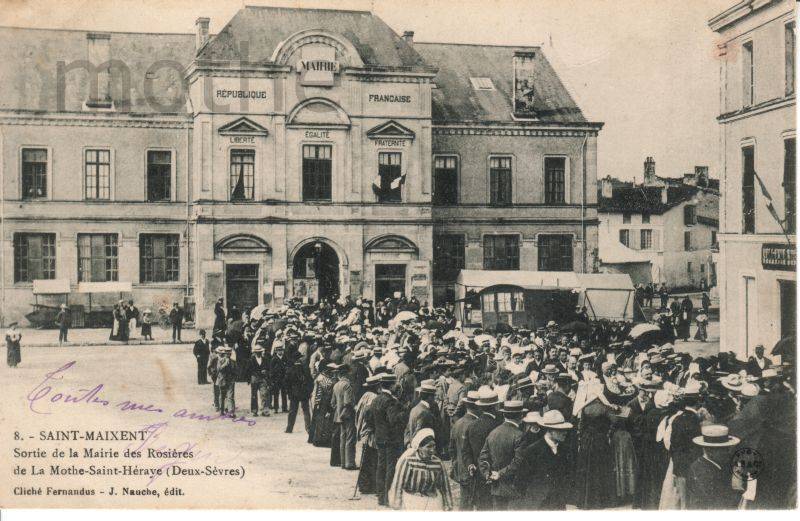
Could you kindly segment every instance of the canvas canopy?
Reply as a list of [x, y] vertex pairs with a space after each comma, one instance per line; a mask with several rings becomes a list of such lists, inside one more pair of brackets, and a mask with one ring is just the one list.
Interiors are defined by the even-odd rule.
[[579, 294], [578, 304], [587, 308], [590, 318], [618, 320], [633, 320], [634, 286], [628, 274], [590, 274], [567, 272], [518, 271], [460, 270], [455, 290], [457, 300], [462, 304], [458, 306], [463, 313], [463, 301], [469, 292], [478, 293], [493, 286], [515, 286], [528, 291], [547, 290], [557, 290], [572, 291]]

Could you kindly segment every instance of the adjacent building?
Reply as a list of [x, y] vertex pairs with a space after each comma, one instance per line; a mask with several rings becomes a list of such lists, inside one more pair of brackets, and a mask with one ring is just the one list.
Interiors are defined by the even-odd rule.
[[437, 303], [453, 298], [453, 286], [460, 268], [586, 271], [592, 268], [597, 245], [596, 138], [603, 124], [587, 121], [539, 48], [416, 43], [410, 30], [400, 36], [371, 12], [261, 7], [244, 7], [215, 35], [209, 35], [209, 19], [198, 18], [194, 34], [116, 33], [0, 28], [0, 39], [6, 54], [0, 69], [5, 96], [0, 101], [0, 152], [2, 159], [2, 283], [4, 318], [17, 320], [31, 309], [34, 281], [51, 280], [69, 288], [74, 311], [109, 305], [124, 282], [140, 309], [182, 302], [201, 325], [211, 324], [218, 296], [242, 309], [298, 297], [313, 301], [350, 294], [379, 300], [398, 293]]
[[718, 245], [719, 184], [717, 180], [709, 177], [707, 167], [699, 166], [693, 171], [678, 178], [660, 177], [655, 174], [655, 161], [649, 156], [644, 163], [643, 183], [623, 182], [609, 176], [599, 181], [598, 200], [599, 227], [598, 234], [600, 271], [611, 273], [628, 273], [635, 284], [665, 284], [671, 290], [709, 288], [716, 285], [716, 264], [713, 257]]
[[789, 0], [744, 0], [709, 20], [709, 26], [719, 35], [720, 91], [720, 141], [722, 172], [721, 180], [722, 202], [720, 210], [719, 290], [721, 318], [721, 349], [734, 351], [741, 359], [750, 355], [757, 344], [764, 344], [768, 353], [777, 340], [795, 332], [796, 308], [796, 140], [795, 3]]

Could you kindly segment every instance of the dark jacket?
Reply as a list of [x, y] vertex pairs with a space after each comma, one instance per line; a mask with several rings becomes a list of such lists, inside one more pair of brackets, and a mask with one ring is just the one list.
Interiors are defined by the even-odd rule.
[[410, 410], [408, 422], [405, 428], [404, 435], [404, 443], [407, 447], [413, 438], [421, 429], [426, 428], [433, 429], [436, 434], [438, 434], [438, 424], [435, 416], [428, 403], [421, 400]]
[[555, 390], [547, 396], [547, 410], [559, 410], [567, 421], [572, 416], [573, 402], [569, 397], [559, 390]]
[[682, 413], [673, 420], [672, 425], [672, 431], [670, 440], [670, 453], [673, 463], [673, 472], [676, 477], [687, 477], [690, 465], [702, 454], [702, 450], [693, 442], [694, 438], [701, 435], [700, 420], [698, 415], [688, 410], [684, 409]]
[[466, 465], [474, 465], [478, 468], [479, 457], [488, 436], [499, 424], [501, 420], [486, 413], [482, 413], [479, 418], [468, 427], [467, 432], [467, 443], [464, 456]]
[[552, 450], [543, 437], [529, 445], [522, 447], [518, 452], [518, 456], [521, 462], [514, 478], [514, 484], [517, 490], [518, 498], [515, 502], [518, 509], [531, 510], [564, 510], [566, 506], [566, 500], [568, 496], [567, 449], [562, 445], [558, 446], [557, 453], [553, 454]]
[[488, 480], [492, 471], [500, 472], [500, 478], [491, 484], [491, 492], [493, 496], [510, 497], [516, 497], [518, 493], [514, 485], [514, 476], [509, 473], [502, 473], [502, 470], [512, 462], [521, 442], [523, 434], [521, 427], [513, 425], [505, 420], [488, 435], [479, 457], [479, 469], [484, 478]]
[[715, 464], [701, 456], [690, 465], [687, 478], [687, 505], [689, 509], [726, 510], [732, 510], [737, 508], [741, 493], [732, 489], [732, 475], [727, 461], [720, 465]]
[[206, 339], [198, 339], [195, 343], [193, 349], [193, 353], [196, 358], [204, 359], [208, 359], [210, 352], [210, 342]]
[[406, 416], [400, 403], [393, 395], [382, 390], [378, 394], [374, 400], [370, 409], [375, 427], [375, 436], [376, 444], [381, 445], [385, 445], [389, 444], [397, 446], [402, 446]]
[[[175, 307], [171, 309], [169, 315], [171, 325], [181, 325], [183, 322], [183, 310], [179, 307]], [[130, 318], [130, 314], [128, 314], [128, 318]]]
[[263, 354], [259, 363], [254, 353], [248, 360], [247, 374], [251, 384], [255, 384], [268, 383], [270, 374], [270, 357]]
[[334, 423], [346, 423], [355, 421], [355, 403], [352, 382], [347, 378], [340, 378], [333, 387], [332, 392], [331, 405], [334, 411]]
[[270, 373], [269, 371], [270, 386], [274, 388], [279, 388], [284, 386], [286, 373], [287, 359], [276, 356], [273, 356], [270, 362]]
[[453, 459], [451, 474], [454, 480], [463, 485], [469, 482], [470, 478], [469, 469], [469, 463], [465, 457], [468, 442], [467, 437], [467, 432], [470, 426], [478, 420], [474, 413], [468, 412], [456, 421], [453, 426], [450, 433], [450, 454]]
[[313, 390], [313, 380], [310, 373], [309, 367], [304, 363], [301, 358], [286, 370], [285, 381], [288, 397], [291, 401], [300, 401], [309, 399]]

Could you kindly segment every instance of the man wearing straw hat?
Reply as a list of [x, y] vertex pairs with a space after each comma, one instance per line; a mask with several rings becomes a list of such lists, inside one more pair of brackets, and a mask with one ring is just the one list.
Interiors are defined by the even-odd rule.
[[481, 479], [478, 471], [479, 457], [488, 436], [500, 423], [497, 417], [497, 408], [500, 403], [497, 393], [487, 386], [482, 386], [478, 391], [478, 397], [476, 405], [480, 413], [479, 418], [468, 427], [466, 432], [467, 440], [464, 453], [464, 461], [469, 473], [475, 477], [472, 483], [474, 488], [472, 496], [472, 503], [477, 510], [492, 510], [491, 490], [487, 485], [485, 479]]
[[232, 347], [222, 346], [218, 349], [220, 354], [220, 358], [217, 362], [217, 384], [219, 388], [220, 401], [220, 414], [229, 414], [231, 417], [235, 417], [235, 393], [236, 363], [231, 358]]
[[470, 472], [466, 454], [468, 441], [467, 434], [468, 429], [479, 417], [476, 403], [479, 395], [477, 391], [468, 391], [466, 396], [461, 400], [466, 408], [466, 413], [454, 423], [450, 433], [450, 454], [453, 459], [451, 474], [453, 478], [460, 486], [460, 504], [459, 509], [463, 511], [469, 511], [473, 510], [472, 482], [475, 478]]
[[565, 420], [560, 411], [553, 409], [540, 416], [528, 414], [522, 421], [535, 423], [545, 434], [532, 443], [521, 447], [517, 452], [512, 467], [515, 471], [513, 477], [518, 496], [509, 506], [514, 509], [523, 510], [565, 510], [568, 491], [568, 452], [561, 447], [573, 425]]
[[516, 451], [520, 444], [523, 434], [521, 426], [521, 419], [525, 412], [522, 401], [516, 400], [507, 400], [499, 411], [504, 415], [504, 421], [490, 433], [479, 456], [479, 468], [482, 475], [487, 481], [491, 482], [491, 495], [494, 510], [507, 510], [510, 501], [518, 497], [518, 493], [513, 483], [513, 475], [502, 471], [512, 462]]
[[405, 423], [405, 415], [401, 404], [391, 391], [396, 387], [397, 379], [395, 375], [390, 373], [382, 373], [380, 380], [381, 388], [370, 409], [375, 429], [375, 440], [377, 448], [376, 485], [379, 505], [388, 506], [388, 492], [392, 482], [396, 464], [403, 451], [403, 427]]
[[269, 359], [264, 356], [265, 350], [263, 346], [257, 345], [253, 348], [250, 359], [248, 361], [249, 366], [247, 372], [249, 376], [251, 389], [251, 413], [255, 416], [269, 416]]
[[737, 508], [741, 494], [732, 488], [730, 457], [732, 448], [740, 443], [739, 438], [730, 435], [727, 427], [723, 425], [707, 425], [702, 427], [700, 436], [693, 438], [693, 443], [702, 448], [703, 455], [695, 460], [689, 468], [687, 479], [687, 506], [691, 509], [725, 510]]
[[439, 426], [437, 419], [433, 411], [434, 407], [436, 388], [433, 382], [427, 380], [422, 382], [418, 389], [419, 397], [419, 402], [411, 409], [404, 434], [404, 445], [407, 447], [417, 432], [423, 428], [431, 428], [436, 432]]

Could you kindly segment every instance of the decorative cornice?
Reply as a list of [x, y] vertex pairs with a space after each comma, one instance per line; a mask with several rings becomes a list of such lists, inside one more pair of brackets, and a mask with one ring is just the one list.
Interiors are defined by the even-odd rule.
[[571, 137], [581, 137], [588, 134], [594, 136], [598, 134], [598, 128], [583, 127], [573, 128], [537, 128], [515, 127], [473, 126], [458, 126], [450, 125], [444, 126], [432, 124], [432, 133], [435, 135], [474, 135], [507, 136], [544, 137], [548, 136]]
[[709, 26], [713, 31], [718, 32], [722, 29], [742, 19], [751, 13], [768, 5], [775, 0], [743, 0], [707, 21]]
[[60, 113], [0, 113], [0, 124], [5, 125], [40, 126], [104, 127], [110, 127], [176, 129], [186, 129], [192, 127], [192, 118], [188, 116], [175, 116], [145, 115], [133, 117], [125, 116], [100, 117], [92, 115], [66, 114]]
[[794, 105], [796, 102], [795, 93], [787, 97], [777, 98], [763, 102], [759, 104], [734, 111], [722, 114], [717, 117], [718, 122], [722, 124], [727, 123], [773, 110]]

